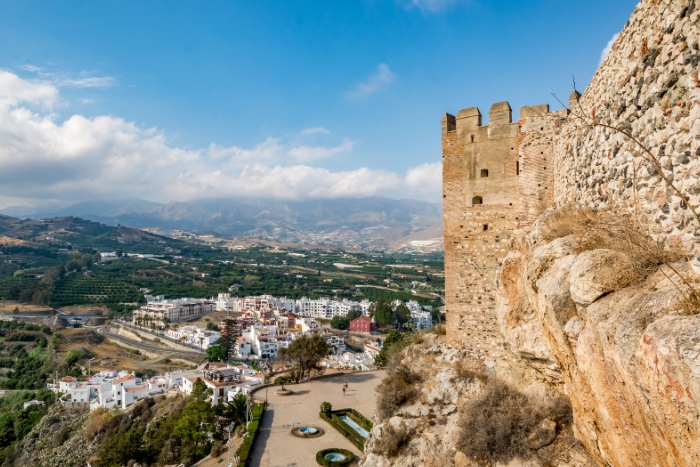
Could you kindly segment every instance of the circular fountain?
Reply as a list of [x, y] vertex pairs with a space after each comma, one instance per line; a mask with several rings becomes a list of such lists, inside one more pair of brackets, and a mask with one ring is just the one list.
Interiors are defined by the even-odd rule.
[[322, 436], [325, 433], [323, 429], [317, 427], [307, 426], [303, 426], [301, 427], [297, 427], [291, 430], [292, 434], [297, 437], [302, 438], [314, 438]]

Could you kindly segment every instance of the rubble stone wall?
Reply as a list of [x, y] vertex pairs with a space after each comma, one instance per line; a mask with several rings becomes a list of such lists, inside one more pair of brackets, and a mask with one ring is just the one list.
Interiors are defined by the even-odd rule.
[[[574, 202], [596, 208], [604, 208], [614, 204], [643, 215], [661, 234], [680, 237], [691, 252], [697, 248], [699, 225], [685, 203], [700, 210], [700, 80], [698, 76], [700, 61], [700, 10], [693, 0], [645, 0], [640, 3], [581, 98], [579, 104], [572, 104], [572, 113], [555, 142], [554, 201], [560, 205]], [[645, 156], [642, 148], [619, 131], [592, 125], [593, 121], [620, 128], [632, 134], [659, 159], [663, 172], [686, 197], [685, 201], [672, 190]]]

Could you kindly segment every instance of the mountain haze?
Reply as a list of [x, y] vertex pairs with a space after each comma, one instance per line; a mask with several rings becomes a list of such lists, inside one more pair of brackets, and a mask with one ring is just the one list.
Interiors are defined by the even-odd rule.
[[215, 199], [202, 199], [184, 202], [156, 203], [139, 199], [82, 202], [50, 212], [35, 213], [21, 207], [6, 208], [2, 213], [35, 219], [70, 216], [74, 216], [111, 225], [119, 224], [132, 227], [207, 232], [233, 237], [265, 237], [282, 241], [308, 241], [316, 244], [320, 237], [331, 243], [359, 246], [360, 238], [365, 238], [371, 245], [392, 248], [399, 239], [410, 241], [414, 236], [419, 239], [441, 235], [442, 217], [442, 208], [440, 204], [410, 199], [398, 200], [380, 197], [366, 197], [291, 201], [239, 198]]

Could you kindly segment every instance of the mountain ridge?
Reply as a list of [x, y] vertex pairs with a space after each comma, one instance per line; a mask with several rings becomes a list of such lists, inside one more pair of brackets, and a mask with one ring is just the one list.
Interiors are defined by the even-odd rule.
[[422, 240], [421, 232], [441, 233], [442, 219], [442, 203], [432, 203], [411, 199], [396, 200], [382, 197], [365, 197], [283, 201], [267, 199], [233, 198], [211, 198], [180, 202], [158, 203], [135, 198], [116, 200], [82, 202], [50, 212], [21, 213], [19, 206], [3, 209], [0, 213], [34, 219], [74, 216], [110, 225], [122, 225], [139, 228], [204, 232], [231, 237], [255, 237], [294, 242], [333, 243], [342, 246], [368, 246], [394, 249], [404, 244], [395, 245], [399, 239], [410, 239], [417, 234]]

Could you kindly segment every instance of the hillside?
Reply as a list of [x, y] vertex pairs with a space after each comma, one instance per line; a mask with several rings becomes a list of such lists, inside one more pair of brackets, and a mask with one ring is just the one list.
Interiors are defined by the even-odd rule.
[[253, 237], [292, 242], [305, 242], [315, 244], [336, 244], [340, 246], [372, 247], [391, 249], [399, 239], [429, 231], [432, 238], [441, 239], [442, 213], [441, 205], [411, 199], [399, 200], [377, 197], [291, 201], [234, 198], [224, 199], [204, 199], [163, 204], [131, 199], [102, 202], [83, 202], [52, 212], [34, 212], [30, 208], [16, 207], [8, 208], [1, 212], [36, 219], [66, 216], [75, 216], [110, 225], [118, 224], [138, 228], [153, 228], [208, 232], [233, 237]]

